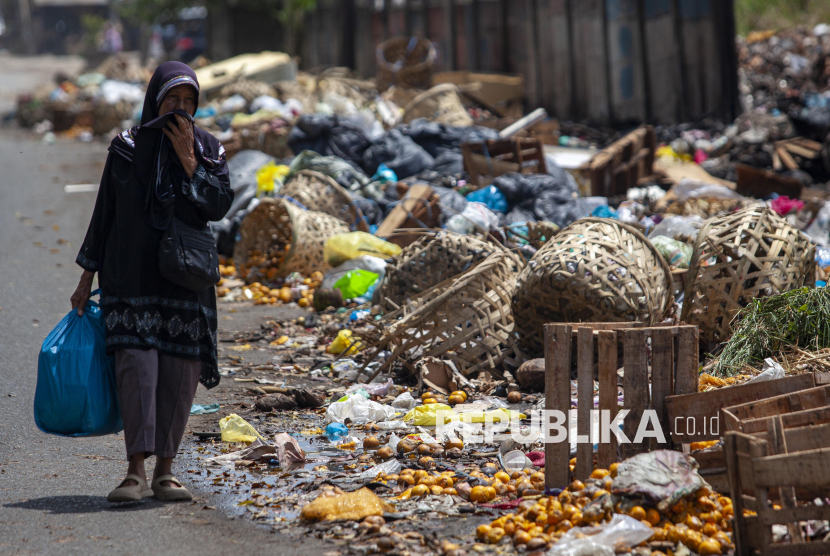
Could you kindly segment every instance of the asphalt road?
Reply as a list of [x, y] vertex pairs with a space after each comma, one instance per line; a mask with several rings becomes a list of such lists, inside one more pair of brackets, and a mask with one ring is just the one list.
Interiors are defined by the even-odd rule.
[[[64, 193], [64, 184], [98, 183], [106, 155], [105, 143], [84, 144], [69, 140], [50, 145], [42, 144], [23, 131], [0, 130], [0, 554], [107, 554], [111, 553], [196, 555], [269, 553], [290, 555], [324, 554], [327, 550], [321, 541], [307, 540], [301, 544], [239, 519], [230, 519], [220, 510], [204, 509], [215, 504], [199, 489], [195, 503], [165, 504], [150, 498], [135, 504], [109, 505], [104, 498], [126, 473], [122, 435], [92, 438], [63, 438], [41, 433], [34, 424], [32, 411], [39, 349], [45, 336], [70, 309], [69, 298], [82, 271], [73, 262], [93, 208], [96, 193]], [[197, 400], [210, 401], [210, 395], [200, 386]], [[187, 484], [186, 472], [179, 466], [180, 478]]]

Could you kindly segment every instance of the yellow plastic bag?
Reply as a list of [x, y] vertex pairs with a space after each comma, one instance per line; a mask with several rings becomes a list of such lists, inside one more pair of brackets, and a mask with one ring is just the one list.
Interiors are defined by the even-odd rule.
[[219, 420], [222, 441], [231, 443], [240, 442], [253, 443], [258, 437], [262, 442], [267, 442], [256, 430], [256, 429], [241, 417], [234, 413]]
[[301, 516], [304, 520], [311, 521], [336, 520], [361, 520], [367, 517], [395, 511], [394, 507], [380, 498], [367, 488], [364, 487], [356, 491], [333, 496], [326, 494], [322, 494], [302, 509]]
[[485, 423], [491, 418], [493, 423], [498, 423], [504, 421], [511, 421], [526, 418], [526, 415], [516, 411], [505, 409], [497, 409], [488, 411], [471, 411], [460, 414], [450, 419], [450, 421], [461, 421], [467, 423]]
[[257, 197], [262, 196], [264, 194], [269, 194], [273, 192], [275, 187], [275, 180], [282, 182], [288, 174], [290, 168], [285, 165], [277, 165], [274, 161], [270, 161], [257, 170], [256, 174], [257, 184]]
[[324, 246], [324, 256], [331, 267], [336, 267], [352, 259], [365, 255], [373, 256], [385, 259], [399, 254], [402, 250], [400, 246], [386, 241], [371, 234], [363, 232], [339, 233], [328, 239]]
[[351, 355], [355, 353], [363, 347], [363, 343], [356, 337], [352, 340], [352, 332], [348, 330], [340, 330], [337, 335], [328, 348], [328, 352], [331, 354], [338, 354], [338, 355], [348, 348], [350, 344], [354, 342], [347, 355]]
[[436, 403], [418, 406], [408, 412], [403, 418], [406, 423], [418, 426], [436, 426], [438, 418], [438, 411], [448, 412], [443, 417], [442, 424], [455, 420], [457, 416], [450, 406], [443, 404]]

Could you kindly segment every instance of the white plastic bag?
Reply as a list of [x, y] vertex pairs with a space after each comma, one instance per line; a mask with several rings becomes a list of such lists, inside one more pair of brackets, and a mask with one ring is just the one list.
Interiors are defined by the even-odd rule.
[[478, 202], [469, 202], [462, 213], [452, 216], [446, 224], [446, 228], [451, 231], [465, 235], [477, 231], [489, 231], [498, 227], [499, 218], [485, 204]]
[[347, 418], [352, 424], [359, 425], [371, 422], [378, 422], [392, 419], [397, 413], [393, 407], [380, 404], [376, 402], [365, 399], [362, 395], [357, 394], [349, 396], [348, 400], [331, 403], [325, 414], [325, 423], [335, 422], [344, 424]]
[[652, 529], [632, 517], [620, 514], [615, 514], [609, 523], [594, 527], [581, 527], [570, 530], [547, 552], [547, 556], [614, 556], [616, 547], [632, 547], [637, 545], [651, 537], [653, 533]]
[[395, 398], [395, 399], [391, 404], [392, 407], [406, 411], [408, 411], [414, 408], [416, 404], [416, 400], [412, 397], [410, 392], [404, 392]]
[[406, 430], [410, 428], [404, 421], [400, 420], [393, 421], [388, 421], [377, 423], [379, 430]]
[[785, 369], [777, 362], [770, 358], [766, 358], [764, 361], [764, 365], [761, 373], [750, 380], [747, 383], [759, 382], [783, 378], [785, 377]]

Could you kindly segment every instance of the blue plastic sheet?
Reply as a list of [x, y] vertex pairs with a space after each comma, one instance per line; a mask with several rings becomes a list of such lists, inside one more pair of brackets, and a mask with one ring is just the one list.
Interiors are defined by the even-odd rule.
[[496, 212], [507, 213], [508, 205], [505, 195], [495, 185], [490, 185], [473, 192], [466, 195], [466, 199], [470, 202], [479, 202], [484, 204], [491, 210]]
[[[105, 326], [101, 310], [97, 303], [90, 299], [82, 317], [73, 308], [50, 333], [43, 342], [38, 361], [38, 375], [34, 403], [34, 418], [39, 429], [44, 432], [64, 436], [97, 436], [117, 433], [123, 429], [118, 402], [114, 369], [114, 358], [106, 354], [105, 337]], [[101, 293], [98, 289], [91, 294]]]

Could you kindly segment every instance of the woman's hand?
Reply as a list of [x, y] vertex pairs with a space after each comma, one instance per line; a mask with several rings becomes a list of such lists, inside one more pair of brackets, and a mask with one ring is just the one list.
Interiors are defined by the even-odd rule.
[[79, 316], [83, 315], [87, 303], [90, 297], [94, 273], [89, 271], [85, 270], [82, 275], [78, 285], [75, 291], [70, 298], [73, 310], [77, 308], [77, 312]]
[[198, 166], [194, 151], [194, 134], [192, 124], [180, 115], [176, 114], [174, 116], [178, 125], [174, 124], [173, 120], [168, 120], [167, 128], [162, 130], [170, 140], [189, 179], [192, 177]]

